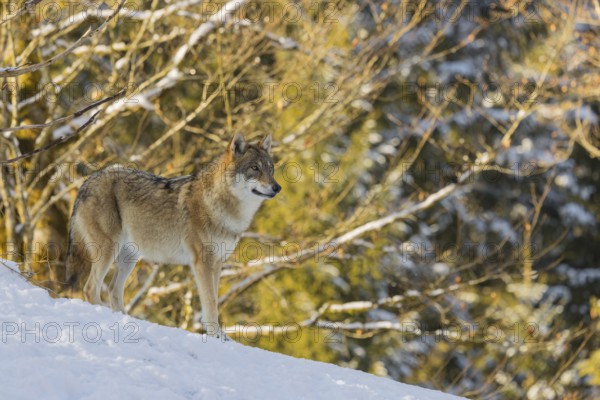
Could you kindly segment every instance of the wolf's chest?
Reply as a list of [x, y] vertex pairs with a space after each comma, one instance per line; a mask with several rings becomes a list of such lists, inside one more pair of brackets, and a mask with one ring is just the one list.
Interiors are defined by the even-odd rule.
[[217, 216], [220, 223], [226, 230], [240, 234], [247, 230], [251, 223], [255, 214], [260, 206], [260, 202], [255, 199], [251, 199], [250, 201], [243, 202], [235, 214], [224, 210]]
[[225, 263], [229, 258], [237, 259], [236, 249], [239, 239], [235, 237], [225, 237], [216, 235], [212, 235], [201, 242], [201, 252], [202, 261], [213, 263], [216, 262]]

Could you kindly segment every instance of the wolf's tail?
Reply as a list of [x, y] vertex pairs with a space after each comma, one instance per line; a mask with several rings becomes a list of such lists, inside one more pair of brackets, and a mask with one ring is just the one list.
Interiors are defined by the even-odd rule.
[[66, 261], [66, 272], [63, 290], [75, 290], [79, 289], [79, 282], [82, 276], [88, 275], [91, 269], [91, 260], [87, 253], [83, 236], [79, 231], [75, 222], [77, 216], [74, 210], [70, 223]]

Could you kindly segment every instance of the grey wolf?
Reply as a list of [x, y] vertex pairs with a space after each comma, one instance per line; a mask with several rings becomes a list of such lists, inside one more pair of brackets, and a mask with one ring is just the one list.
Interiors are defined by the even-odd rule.
[[275, 197], [282, 187], [274, 180], [274, 165], [271, 153], [271, 135], [266, 137], [256, 144], [247, 143], [241, 134], [237, 134], [229, 144], [225, 153], [207, 168], [193, 175], [168, 179], [145, 172], [117, 165], [106, 168], [90, 176], [83, 184], [78, 193], [71, 216], [66, 264], [66, 280], [72, 288], [81, 276], [90, 271], [83, 290], [85, 299], [94, 304], [101, 304], [101, 287], [111, 265], [115, 263], [116, 271], [109, 286], [109, 299], [112, 309], [124, 312], [124, 284], [140, 258], [162, 264], [184, 264], [190, 266], [199, 293], [202, 310], [202, 322], [207, 332], [219, 336], [218, 313], [218, 288], [222, 265], [237, 244], [241, 235], [247, 228], [264, 200]]

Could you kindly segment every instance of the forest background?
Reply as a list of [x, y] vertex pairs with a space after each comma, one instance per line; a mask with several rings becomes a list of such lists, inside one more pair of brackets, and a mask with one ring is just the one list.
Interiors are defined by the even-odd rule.
[[[600, 233], [600, 127], [600, 2], [596, 1], [399, 1], [235, 0], [228, 2], [181, 0], [78, 2], [28, 0], [0, 2], [0, 222], [1, 257], [19, 262], [23, 274], [56, 295], [63, 278], [68, 221], [79, 186], [93, 172], [116, 162], [169, 177], [194, 173], [224, 151], [226, 144], [237, 131], [252, 141], [272, 132], [277, 179], [284, 187], [277, 199], [266, 202], [224, 270], [220, 289], [221, 318], [234, 340], [286, 354], [338, 364], [398, 380], [474, 398], [582, 399], [599, 396]], [[188, 268], [139, 263], [125, 291], [131, 316], [197, 332], [201, 307]]]

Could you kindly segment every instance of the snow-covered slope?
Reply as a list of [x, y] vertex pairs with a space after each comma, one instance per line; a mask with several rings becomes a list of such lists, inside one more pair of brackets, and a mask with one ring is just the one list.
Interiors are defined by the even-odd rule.
[[323, 363], [298, 359], [204, 336], [135, 319], [101, 306], [94, 306], [79, 300], [53, 299], [43, 290], [28, 283], [15, 271], [0, 263], [0, 320], [1, 324], [0, 359], [0, 399], [178, 399], [343, 399], [446, 400], [458, 398], [443, 393], [403, 384], [361, 372]]

